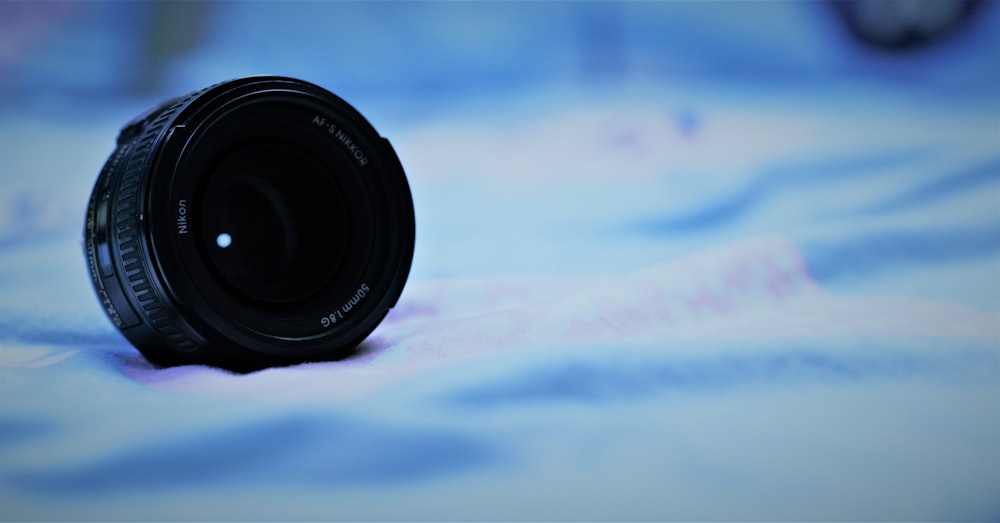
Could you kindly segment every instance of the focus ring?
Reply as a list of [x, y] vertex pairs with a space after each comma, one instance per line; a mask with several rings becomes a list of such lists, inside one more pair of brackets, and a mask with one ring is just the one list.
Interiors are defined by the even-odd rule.
[[[133, 140], [135, 146], [119, 183], [116, 222], [118, 245], [125, 280], [131, 289], [131, 295], [140, 313], [150, 321], [146, 325], [164, 338], [172, 349], [184, 352], [191, 352], [197, 349], [197, 343], [178, 324], [175, 317], [169, 313], [171, 307], [165, 305], [152, 284], [147, 261], [139, 242], [139, 186], [144, 167], [156, 155], [152, 145], [181, 108], [203, 92], [198, 91], [164, 106], [139, 123], [140, 133]], [[163, 359], [157, 355], [149, 355], [156, 359]]]

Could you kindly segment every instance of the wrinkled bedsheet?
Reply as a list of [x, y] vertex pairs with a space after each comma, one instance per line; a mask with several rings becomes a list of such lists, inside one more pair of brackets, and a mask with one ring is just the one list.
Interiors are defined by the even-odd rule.
[[374, 123], [395, 145], [413, 185], [418, 225], [414, 270], [400, 303], [351, 358], [236, 375], [208, 367], [152, 368], [104, 319], [88, 285], [79, 236], [87, 193], [129, 108], [114, 106], [106, 118], [63, 121], [25, 116], [0, 121], [0, 513], [3, 519], [111, 520], [328, 519], [536, 520], [993, 519], [1000, 517], [1000, 98], [987, 90], [961, 96], [861, 82], [817, 85], [777, 92], [732, 86], [704, 89], [662, 83], [581, 91], [540, 87], [497, 109], [482, 101], [474, 110]]

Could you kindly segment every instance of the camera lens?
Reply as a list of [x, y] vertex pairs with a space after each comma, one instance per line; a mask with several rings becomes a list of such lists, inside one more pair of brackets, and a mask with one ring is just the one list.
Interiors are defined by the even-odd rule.
[[373, 331], [402, 293], [415, 248], [413, 205], [405, 174], [391, 145], [351, 105], [316, 85], [289, 78], [269, 76], [227, 81], [170, 101], [122, 127], [115, 150], [100, 173], [90, 199], [84, 232], [86, 257], [96, 294], [110, 320], [149, 360], [161, 366], [202, 363], [238, 371], [344, 357]]
[[302, 299], [321, 288], [336, 270], [336, 255], [341, 249], [337, 244], [344, 232], [337, 230], [336, 210], [328, 207], [333, 200], [334, 188], [327, 174], [318, 164], [296, 149], [284, 145], [256, 144], [238, 151], [226, 159], [210, 178], [201, 207], [203, 244], [211, 264], [224, 280], [250, 299], [268, 303], [292, 303]]

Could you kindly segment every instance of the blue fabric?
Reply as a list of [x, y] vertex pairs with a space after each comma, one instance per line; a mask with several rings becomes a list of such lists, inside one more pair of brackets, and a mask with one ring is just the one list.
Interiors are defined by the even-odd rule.
[[[0, 518], [11, 520], [574, 520], [995, 519], [1000, 517], [1000, 56], [1000, 9], [987, 2], [963, 33], [925, 49], [898, 55], [868, 50], [851, 39], [825, 3], [240, 3], [213, 4], [0, 4], [0, 115]], [[237, 375], [206, 367], [153, 368], [111, 327], [94, 298], [82, 258], [80, 236], [87, 195], [122, 123], [158, 100], [231, 77], [262, 73], [288, 74], [319, 83], [354, 103], [395, 146], [412, 184], [417, 216], [417, 247], [411, 279], [398, 305], [354, 358]]]

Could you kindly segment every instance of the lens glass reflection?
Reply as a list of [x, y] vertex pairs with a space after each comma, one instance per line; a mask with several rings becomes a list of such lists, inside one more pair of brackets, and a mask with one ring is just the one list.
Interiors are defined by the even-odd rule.
[[280, 144], [254, 144], [242, 148], [225, 158], [211, 175], [203, 195], [201, 207], [201, 231], [203, 248], [211, 265], [236, 292], [259, 303], [278, 304], [303, 300], [322, 288], [336, 271], [339, 258], [345, 242], [346, 229], [333, 206], [336, 190], [327, 171], [305, 153], [291, 146]]

